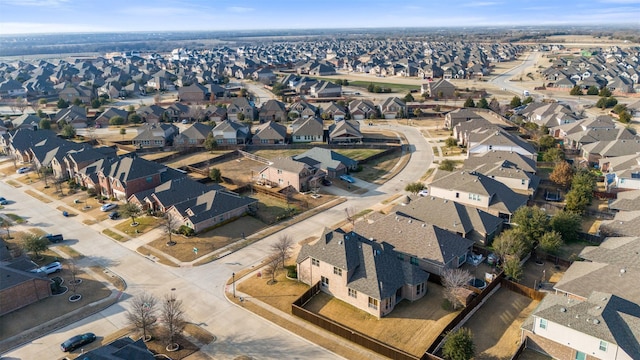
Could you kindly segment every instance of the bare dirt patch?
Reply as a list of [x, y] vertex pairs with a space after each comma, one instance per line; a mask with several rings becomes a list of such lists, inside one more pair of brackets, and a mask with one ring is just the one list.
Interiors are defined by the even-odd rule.
[[218, 151], [204, 152], [186, 155], [172, 160], [169, 162], [163, 164], [173, 168], [179, 168], [183, 166], [194, 164], [204, 161], [209, 160], [227, 153], [231, 151], [224, 150], [226, 151]]
[[520, 326], [539, 303], [528, 298], [505, 289], [499, 289], [472, 317], [464, 326], [471, 329], [478, 359], [509, 360], [518, 348], [521, 334]]

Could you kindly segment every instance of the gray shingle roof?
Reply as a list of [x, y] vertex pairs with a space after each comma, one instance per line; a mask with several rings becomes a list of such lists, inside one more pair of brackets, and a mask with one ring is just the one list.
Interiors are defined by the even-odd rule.
[[357, 166], [357, 161], [333, 151], [329, 149], [314, 147], [301, 154], [294, 156], [293, 159], [297, 161], [301, 161], [320, 169], [329, 169], [333, 170], [337, 169], [340, 164], [344, 164], [348, 169]]
[[617, 199], [609, 204], [609, 208], [612, 209], [622, 211], [636, 211], [640, 210], [640, 190], [629, 191], [621, 192], [617, 193]]

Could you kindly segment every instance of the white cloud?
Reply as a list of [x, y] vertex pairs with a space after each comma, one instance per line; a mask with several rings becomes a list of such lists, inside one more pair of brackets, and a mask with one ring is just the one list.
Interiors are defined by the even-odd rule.
[[237, 6], [233, 6], [227, 8], [228, 11], [238, 13], [246, 13], [251, 12], [255, 10], [254, 8], [244, 7]]

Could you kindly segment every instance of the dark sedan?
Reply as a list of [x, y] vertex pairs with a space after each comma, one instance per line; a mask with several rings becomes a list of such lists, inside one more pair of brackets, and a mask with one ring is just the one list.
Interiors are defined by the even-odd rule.
[[96, 340], [95, 334], [91, 333], [84, 333], [86, 334], [77, 335], [70, 338], [61, 344], [60, 347], [63, 352], [69, 352], [74, 350], [81, 346], [88, 344]]

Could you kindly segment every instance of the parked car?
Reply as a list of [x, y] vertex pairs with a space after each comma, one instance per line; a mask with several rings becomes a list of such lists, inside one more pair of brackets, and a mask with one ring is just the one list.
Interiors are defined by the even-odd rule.
[[62, 234], [48, 234], [43, 236], [43, 238], [45, 238], [49, 240], [50, 242], [54, 243], [58, 243], [63, 241], [64, 239]]
[[88, 344], [96, 340], [95, 334], [91, 333], [84, 333], [86, 334], [77, 335], [70, 338], [61, 344], [60, 347], [63, 352], [69, 352], [74, 350], [81, 346]]
[[339, 177], [340, 179], [349, 183], [354, 183], [355, 181], [355, 179], [349, 175], [345, 174], [344, 174]]
[[27, 172], [31, 170], [31, 168], [27, 166], [23, 167], [22, 167], [17, 170], [16, 171], [17, 174], [22, 174]]
[[119, 212], [115, 211], [113, 211], [108, 215], [109, 219], [114, 220], [118, 219], [119, 217], [120, 219], [120, 215]]
[[418, 195], [423, 197], [428, 195], [428, 189], [422, 189], [424, 190], [420, 190], [418, 194]]
[[0, 197], [0, 205], [6, 205], [8, 204], [8, 200], [7, 202], [6, 198], [2, 197]]
[[116, 208], [117, 206], [117, 204], [111, 203], [105, 203], [107, 204], [103, 204], [100, 209], [102, 212], [106, 212]]
[[31, 271], [31, 272], [38, 273], [43, 273], [47, 275], [54, 273], [56, 273], [62, 270], [62, 265], [60, 262], [56, 261], [49, 264], [43, 266], [39, 268], [32, 270]]
[[329, 186], [333, 184], [332, 183], [329, 179], [323, 178], [322, 177], [321, 184], [325, 186]]

